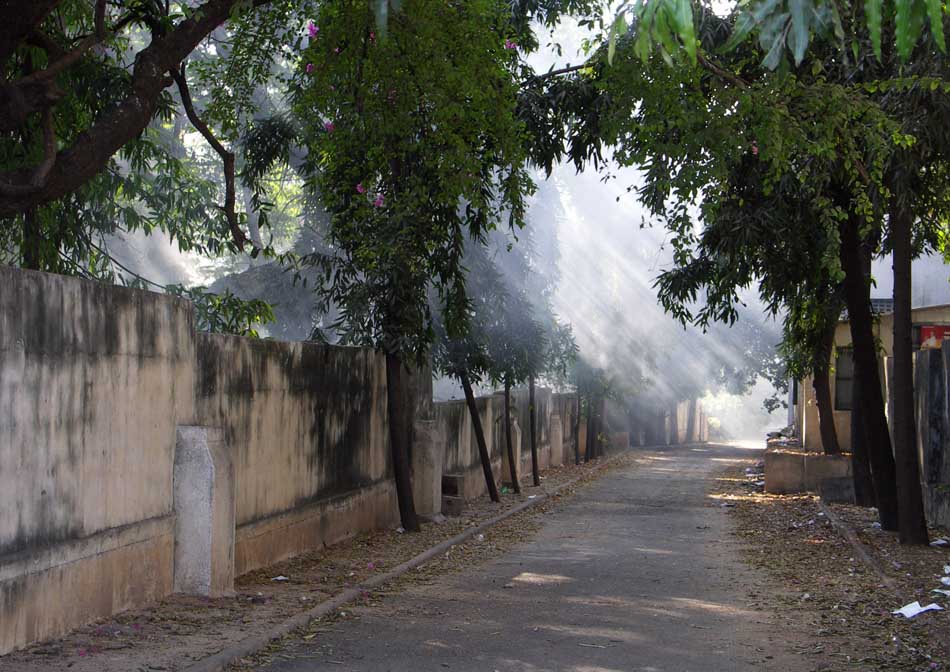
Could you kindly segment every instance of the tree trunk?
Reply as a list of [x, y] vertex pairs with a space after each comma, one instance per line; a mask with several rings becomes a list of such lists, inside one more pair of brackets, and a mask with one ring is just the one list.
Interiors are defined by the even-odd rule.
[[597, 432], [595, 412], [595, 401], [593, 395], [588, 401], [587, 432], [586, 441], [585, 462], [588, 462], [595, 457], [597, 442]]
[[42, 256], [41, 249], [42, 239], [37, 218], [36, 208], [31, 208], [24, 213], [23, 220], [22, 253], [22, 268], [32, 270], [41, 270]]
[[813, 368], [813, 386], [816, 397], [816, 402], [819, 418], [819, 427], [823, 451], [827, 455], [838, 455], [840, 451], [835, 425], [829, 378], [830, 370], [830, 360], [834, 347], [834, 339], [837, 322], [836, 315], [828, 317], [828, 323], [822, 336], [821, 347], [815, 357], [815, 362]]
[[512, 483], [512, 488], [516, 494], [520, 494], [521, 490], [518, 478], [518, 472], [515, 460], [511, 434], [511, 420], [510, 393], [511, 387], [510, 382], [506, 379], [504, 390], [504, 415], [506, 446], [508, 458], [510, 479]]
[[854, 487], [855, 491], [855, 501], [857, 505], [867, 507], [877, 506], [867, 447], [866, 424], [862, 411], [863, 382], [860, 375], [860, 371], [855, 368], [852, 380], [853, 392], [851, 419], [851, 444]]
[[404, 375], [404, 367], [400, 357], [396, 354], [386, 353], [387, 387], [387, 405], [389, 417], [389, 428], [393, 471], [402, 526], [407, 531], [414, 532], [420, 529], [419, 521], [414, 506], [411, 479], [410, 463], [411, 433], [413, 406]]
[[893, 247], [894, 305], [893, 334], [893, 433], [897, 478], [897, 491], [899, 503], [899, 539], [902, 544], [928, 545], [929, 538], [923, 505], [916, 437], [914, 401], [912, 323], [912, 214], [904, 208], [899, 208], [890, 218]]
[[486, 483], [490, 497], [493, 502], [499, 502], [500, 498], [493, 474], [491, 462], [487, 447], [481, 422], [471, 384], [467, 375], [461, 374], [460, 379], [465, 395], [467, 405], [471, 417], [477, 445]]
[[539, 466], [537, 436], [537, 417], [535, 405], [535, 380], [533, 375], [529, 377], [529, 421], [530, 443], [532, 466], [532, 477], [534, 486], [540, 486]]
[[581, 419], [581, 413], [582, 407], [580, 393], [577, 394], [576, 410], [573, 433], [574, 435], [574, 449], [575, 465], [579, 465], [581, 462], [580, 449], [580, 432], [579, 434]]
[[696, 430], [696, 419], [698, 400], [696, 399], [690, 399], [687, 404], [688, 412], [686, 438], [686, 443], [692, 443], [696, 442], [695, 436]]
[[862, 261], [862, 246], [859, 234], [859, 222], [852, 218], [841, 224], [840, 261], [845, 274], [844, 287], [852, 338], [855, 370], [860, 369], [863, 391], [860, 397], [862, 404], [860, 410], [865, 422], [866, 444], [882, 528], [886, 530], [898, 530], [898, 507], [895, 465], [885, 413], [878, 363], [876, 343], [873, 331], [873, 319], [869, 301], [870, 283]]

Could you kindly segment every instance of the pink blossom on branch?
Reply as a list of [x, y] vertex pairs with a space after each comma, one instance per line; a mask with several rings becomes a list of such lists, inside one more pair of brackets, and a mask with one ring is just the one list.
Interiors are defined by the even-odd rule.
[[513, 41], [510, 39], [506, 39], [504, 44], [504, 48], [510, 50], [518, 49], [517, 48], [517, 43]]
[[327, 133], [331, 133], [335, 130], [335, 126], [334, 122], [330, 121], [326, 121], [325, 123], [324, 121], [324, 128]]
[[362, 194], [366, 193], [366, 188], [363, 186], [361, 182], [356, 185], [356, 189], [357, 193]]
[[308, 22], [307, 30], [310, 38], [316, 38], [319, 33], [319, 28], [312, 20]]
[[373, 202], [374, 207], [379, 208], [383, 206], [384, 204], [384, 198], [382, 194], [378, 194]]
[[314, 69], [314, 67], [313, 63], [308, 63], [305, 69], [307, 73], [312, 73]]

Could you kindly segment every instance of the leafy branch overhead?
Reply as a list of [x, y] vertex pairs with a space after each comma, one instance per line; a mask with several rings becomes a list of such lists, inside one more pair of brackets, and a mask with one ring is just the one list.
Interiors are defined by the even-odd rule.
[[[859, 3], [838, 3], [833, 0], [756, 0], [739, 3], [730, 37], [721, 48], [725, 51], [732, 50], [750, 36], [754, 36], [764, 55], [762, 66], [774, 70], [791, 60], [796, 66], [802, 62], [810, 44], [816, 39], [836, 43], [841, 51], [857, 59], [865, 34], [876, 58], [882, 59], [882, 43], [891, 39], [901, 60], [907, 62], [917, 44], [932, 42], [941, 52], [946, 51], [945, 30], [947, 7], [941, 0], [865, 0]], [[694, 27], [710, 9], [707, 5], [686, 0], [626, 0], [617, 7], [615, 17], [607, 33], [607, 60], [612, 64], [620, 39], [631, 33], [629, 47], [643, 61], [656, 49], [669, 63], [684, 54], [691, 64], [703, 56]], [[886, 38], [884, 27], [891, 23], [893, 27]]]

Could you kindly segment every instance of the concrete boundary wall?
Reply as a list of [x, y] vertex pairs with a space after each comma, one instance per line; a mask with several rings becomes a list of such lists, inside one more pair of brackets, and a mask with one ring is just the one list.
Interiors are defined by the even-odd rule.
[[[43, 273], [0, 267], [0, 487], [4, 503], [0, 510], [0, 654], [60, 634], [92, 620], [153, 602], [178, 589], [212, 596], [233, 590], [233, 577], [284, 558], [333, 543], [364, 530], [399, 525], [389, 454], [385, 361], [376, 351], [308, 343], [287, 343], [196, 333], [193, 305], [175, 297]], [[441, 449], [432, 419], [417, 418], [420, 446], [412, 458], [419, 479], [434, 478], [436, 483], [420, 488], [441, 507]], [[416, 414], [432, 414], [430, 373], [422, 370], [413, 380]], [[177, 443], [180, 428], [204, 437], [187, 455]]]

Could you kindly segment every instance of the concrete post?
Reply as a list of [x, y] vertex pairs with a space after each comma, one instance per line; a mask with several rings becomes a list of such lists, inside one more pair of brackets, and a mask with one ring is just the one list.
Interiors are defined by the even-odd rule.
[[559, 466], [564, 462], [563, 447], [563, 428], [560, 415], [553, 411], [549, 419], [550, 420], [549, 437], [551, 454], [550, 461], [550, 466]]
[[442, 515], [442, 476], [445, 453], [445, 440], [441, 428], [434, 418], [423, 419], [417, 417], [413, 426], [412, 479], [414, 503], [418, 515], [426, 519], [434, 519]]
[[235, 489], [234, 468], [224, 444], [223, 431], [217, 428], [194, 426], [179, 426], [176, 431], [176, 447], [174, 463], [175, 553], [174, 587], [177, 592], [215, 597], [233, 593], [234, 580], [235, 510]]

